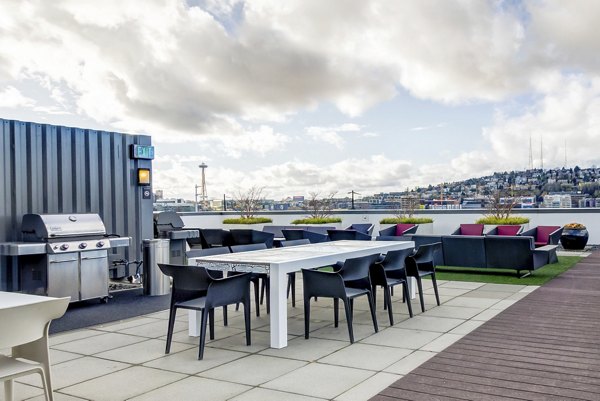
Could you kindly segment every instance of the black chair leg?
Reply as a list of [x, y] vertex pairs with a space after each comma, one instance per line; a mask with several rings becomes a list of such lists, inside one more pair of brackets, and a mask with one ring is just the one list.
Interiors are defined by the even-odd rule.
[[291, 289], [292, 307], [296, 308], [295, 307], [295, 300], [296, 296], [295, 287], [295, 280], [296, 276], [295, 272], [288, 274], [288, 288], [287, 295], [289, 298], [290, 291]]
[[214, 320], [214, 309], [210, 309], [209, 312], [209, 338], [210, 340], [214, 340], [215, 335]]
[[412, 306], [411, 304], [410, 295], [407, 282], [402, 282], [403, 288], [403, 301], [407, 303], [408, 311], [409, 311], [409, 315], [412, 319], [413, 315]]
[[201, 360], [203, 359], [204, 347], [205, 343], [206, 331], [207, 319], [208, 315], [207, 311], [204, 308], [201, 312], [200, 338], [199, 339], [199, 354], [198, 359]]
[[227, 306], [223, 306], [223, 320], [224, 326], [228, 326], [228, 317]]
[[263, 278], [261, 281], [261, 285], [260, 300], [260, 304], [262, 305], [264, 301], [265, 291], [265, 289], [267, 285], [267, 281]]
[[304, 297], [304, 309], [305, 329], [305, 339], [309, 339], [310, 316], [310, 297]]
[[344, 303], [346, 318], [347, 322], [350, 341], [351, 344], [354, 343], [353, 327], [352, 322], [352, 314], [349, 300], [345, 300]]
[[267, 277], [267, 278], [263, 280], [266, 282], [265, 289], [266, 287], [266, 308], [267, 314], [270, 314], [270, 278]]
[[374, 301], [371, 293], [368, 293], [367, 295], [369, 303], [371, 313], [373, 322], [374, 329], [377, 334], [378, 331], [378, 327], [376, 314]]
[[259, 317], [260, 315], [260, 309], [259, 290], [259, 280], [257, 279], [252, 281], [254, 286], [255, 302], [256, 312], [256, 316]]
[[[371, 290], [372, 295], [373, 293], [373, 300], [376, 306], [376, 292], [377, 288], [376, 285], [372, 285]], [[384, 309], [386, 308], [385, 297], [384, 299]]]
[[247, 346], [251, 346], [251, 328], [250, 307], [249, 296], [245, 301], [243, 305], [244, 305], [244, 316], [245, 322], [246, 338], [246, 342]]
[[438, 290], [436, 278], [435, 272], [433, 272], [431, 276], [432, 280], [432, 282], [436, 299], [437, 305], [440, 306], [440, 302]]
[[392, 308], [391, 300], [390, 287], [388, 286], [383, 286], [384, 294], [384, 303], [387, 307], [390, 325], [391, 326], [395, 325], [394, 324]]
[[338, 328], [337, 327], [339, 326], [339, 300], [338, 298], [334, 298], [334, 327]]
[[424, 296], [423, 294], [421, 278], [420, 276], [416, 276], [415, 278], [416, 278], [419, 294], [421, 308], [422, 312], [425, 312], [424, 300]]
[[170, 311], [169, 317], [168, 328], [166, 344], [165, 354], [169, 354], [171, 345], [174, 327], [175, 320], [176, 316], [176, 312], [177, 308], [176, 307], [172, 307]]

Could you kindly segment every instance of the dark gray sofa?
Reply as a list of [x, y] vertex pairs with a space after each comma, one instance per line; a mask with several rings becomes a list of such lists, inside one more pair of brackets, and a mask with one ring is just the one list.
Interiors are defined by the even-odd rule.
[[436, 265], [482, 268], [491, 268], [517, 270], [518, 275], [522, 270], [532, 271], [550, 263], [557, 263], [556, 252], [557, 246], [551, 245], [535, 249], [533, 237], [513, 236], [497, 236], [493, 235], [483, 236], [465, 236], [447, 235], [443, 236], [431, 235], [416, 235], [394, 236], [379, 236], [376, 240], [398, 240], [415, 241], [415, 249], [421, 245], [442, 242], [442, 252], [438, 252], [435, 256]]

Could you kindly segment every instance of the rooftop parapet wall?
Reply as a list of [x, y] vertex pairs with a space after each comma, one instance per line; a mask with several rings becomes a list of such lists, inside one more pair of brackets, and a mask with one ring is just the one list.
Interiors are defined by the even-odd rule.
[[[583, 223], [589, 230], [589, 244], [600, 244], [600, 208], [579, 208], [575, 209], [522, 209], [514, 211], [512, 215], [530, 218], [529, 226], [530, 228], [540, 225], [562, 225], [573, 222]], [[440, 235], [449, 234], [453, 231], [462, 223], [473, 223], [488, 212], [483, 209], [471, 209], [467, 210], [420, 210], [415, 212], [416, 217], [428, 217], [433, 219], [432, 232]], [[341, 227], [345, 228], [353, 223], [371, 223], [375, 225], [373, 232], [375, 236], [381, 228], [379, 222], [382, 218], [393, 217], [393, 213], [379, 210], [350, 210], [346, 211], [334, 211], [332, 217], [338, 217], [342, 219]], [[187, 227], [214, 228], [228, 228], [221, 223], [224, 218], [239, 216], [238, 212], [200, 212], [198, 213], [179, 213]], [[271, 218], [274, 225], [290, 225], [291, 221], [306, 215], [305, 211], [287, 211], [285, 212], [257, 212], [258, 216]], [[258, 230], [264, 225], [257, 225]]]

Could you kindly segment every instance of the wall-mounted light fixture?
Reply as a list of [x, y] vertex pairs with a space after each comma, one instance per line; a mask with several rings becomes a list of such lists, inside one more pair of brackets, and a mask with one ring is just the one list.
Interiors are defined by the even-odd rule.
[[150, 169], [144, 168], [138, 168], [137, 173], [138, 186], [139, 185], [150, 185], [151, 183], [151, 176]]

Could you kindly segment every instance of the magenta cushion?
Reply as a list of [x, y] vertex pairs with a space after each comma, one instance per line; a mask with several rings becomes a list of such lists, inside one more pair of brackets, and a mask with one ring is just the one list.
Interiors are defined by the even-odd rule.
[[481, 236], [483, 233], [484, 225], [482, 224], [461, 224], [460, 227], [460, 231], [461, 235], [466, 235]]
[[537, 231], [535, 243], [541, 243], [548, 244], [549, 236], [551, 233], [561, 228], [559, 227], [561, 226], [538, 226], [536, 231]]
[[405, 234], [403, 233], [415, 226], [414, 224], [397, 224], [396, 227], [396, 236], [401, 236]]
[[519, 232], [521, 228], [521, 226], [517, 225], [502, 225], [497, 227], [497, 235], [506, 236], [516, 236]]

